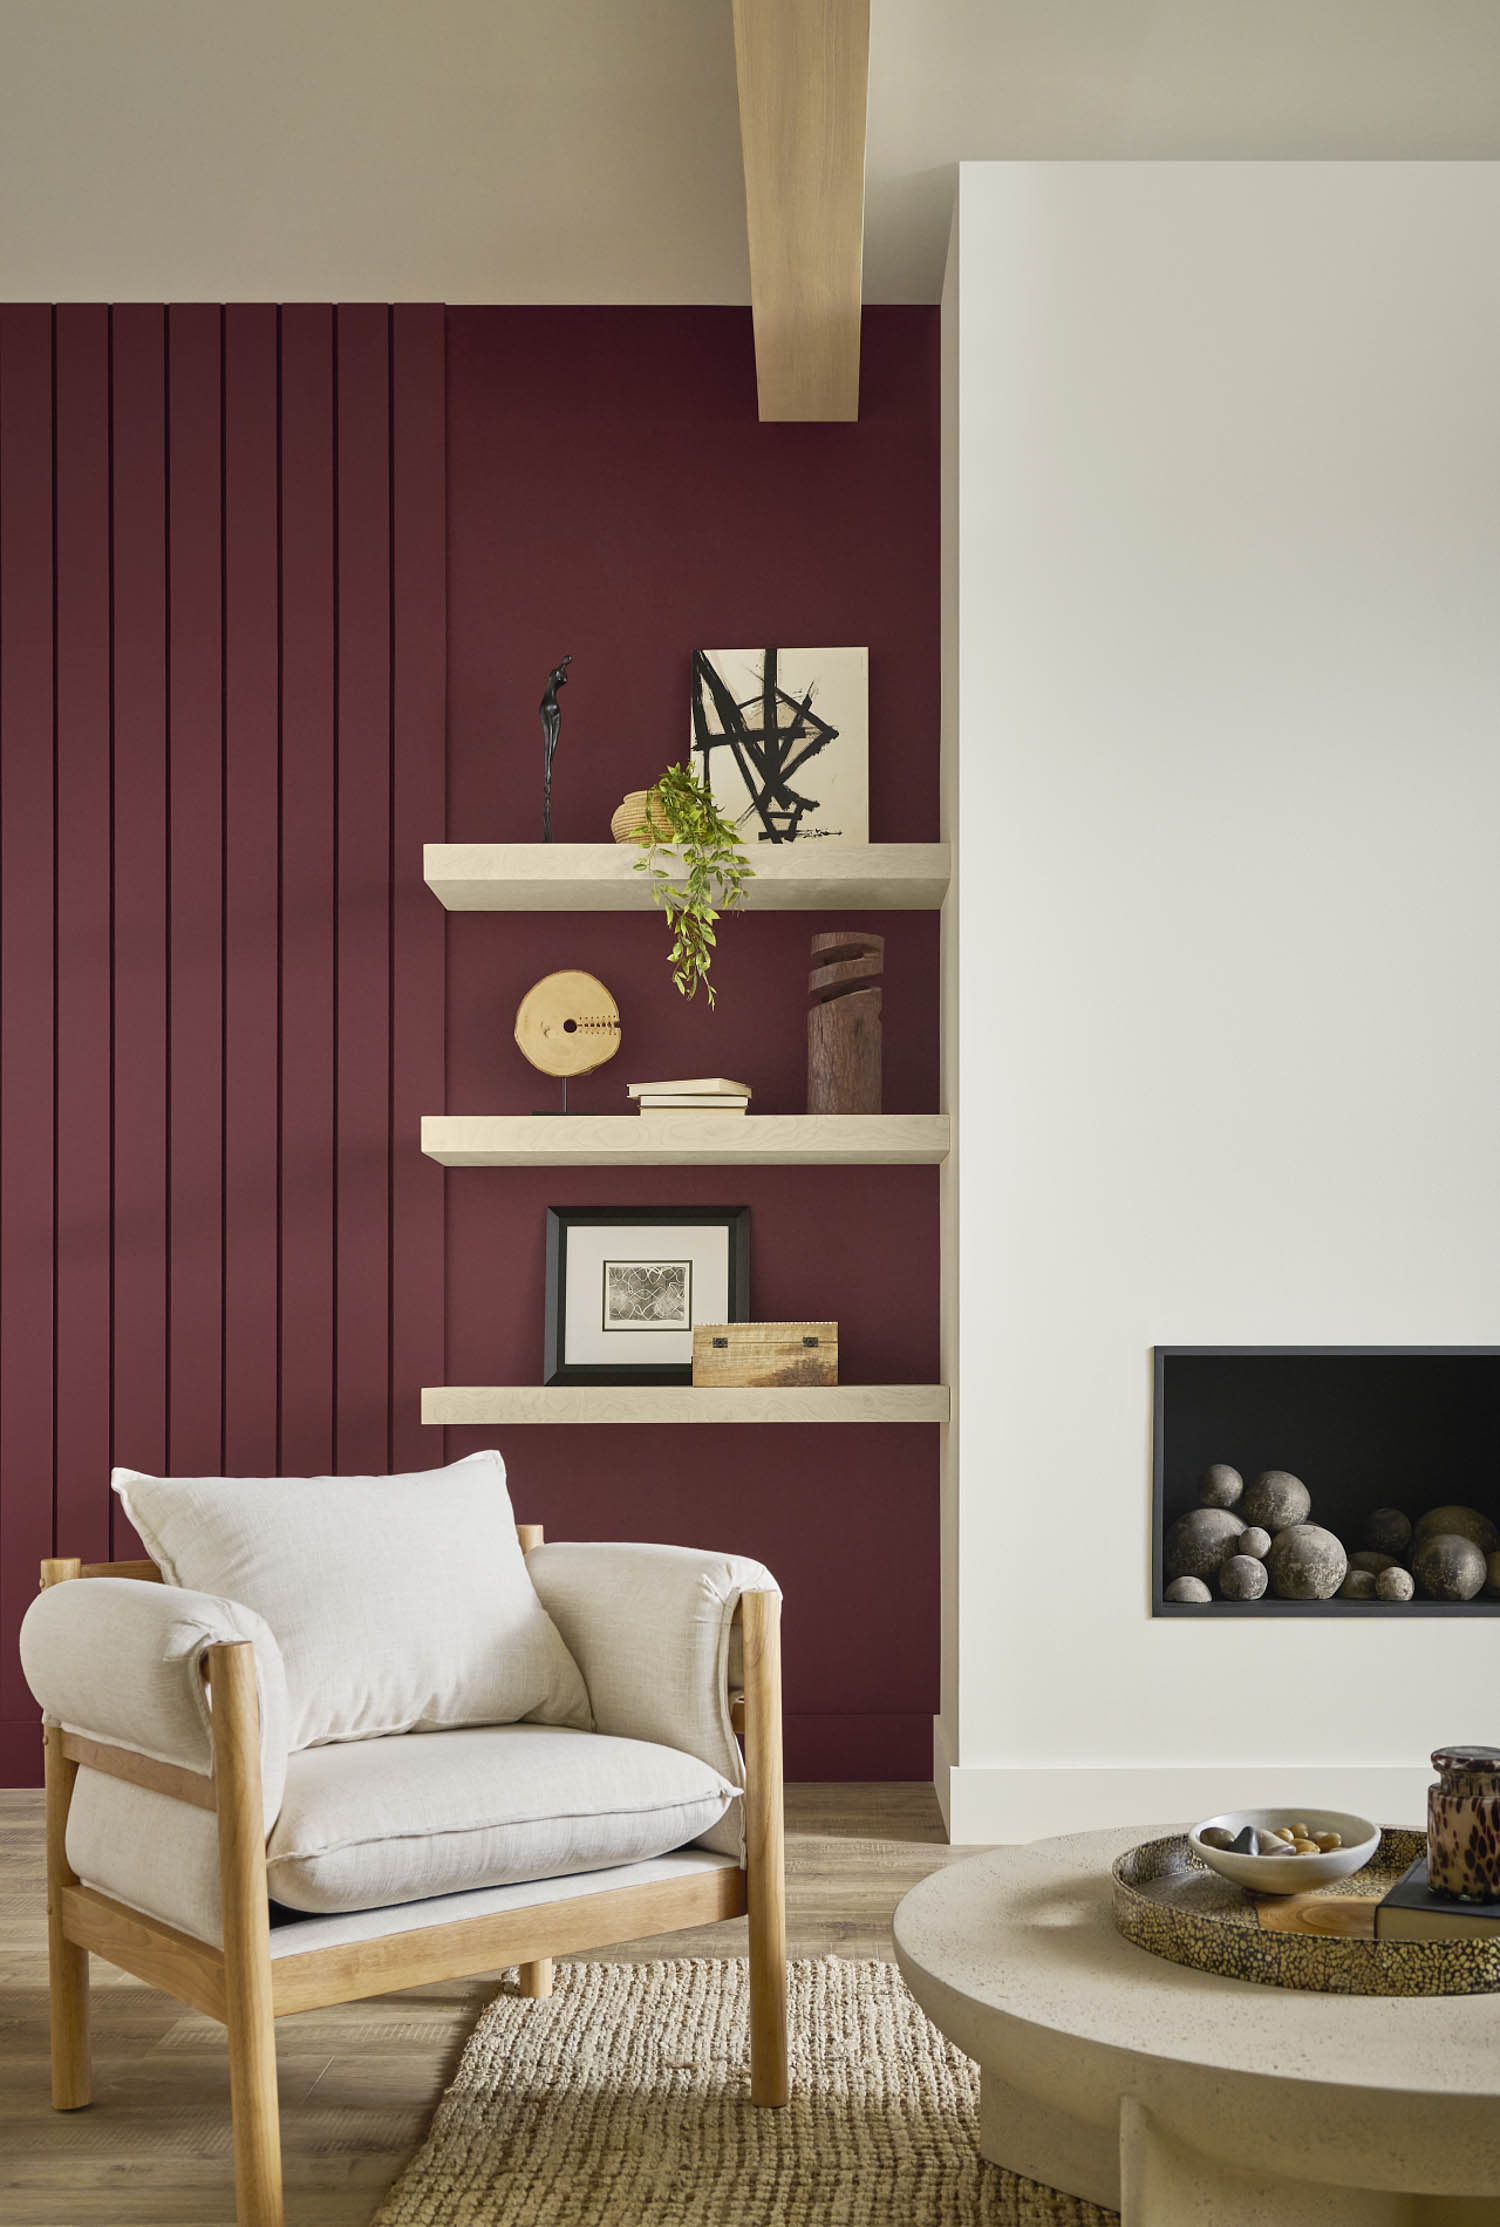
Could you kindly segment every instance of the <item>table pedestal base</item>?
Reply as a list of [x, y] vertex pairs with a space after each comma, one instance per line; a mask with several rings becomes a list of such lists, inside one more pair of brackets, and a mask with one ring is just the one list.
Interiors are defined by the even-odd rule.
[[1041, 2184], [1121, 2213], [1122, 2227], [1302, 2227], [1500, 2227], [1500, 2198], [1423, 2195], [1342, 2187], [1326, 2182], [1247, 2172], [1218, 2162], [1181, 2142], [1133, 2097], [1121, 2098], [1119, 2135], [1039, 2102], [982, 2069], [979, 2147], [986, 2158]]

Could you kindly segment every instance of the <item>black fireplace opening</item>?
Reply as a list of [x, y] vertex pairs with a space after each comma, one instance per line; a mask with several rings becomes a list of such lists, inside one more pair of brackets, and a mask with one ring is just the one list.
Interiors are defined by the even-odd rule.
[[[1478, 1565], [1451, 1546], [1436, 1572], [1449, 1597], [1429, 1593], [1432, 1558], [1418, 1566], [1422, 1517], [1441, 1508], [1471, 1511], [1479, 1520], [1459, 1527], [1486, 1556], [1500, 1536], [1500, 1347], [1156, 1347], [1155, 1354], [1151, 1612], [1157, 1616], [1467, 1616], [1500, 1614], [1500, 1597], [1482, 1584], [1470, 1598], [1451, 1597], [1451, 1586], [1467, 1587]], [[1216, 1464], [1238, 1472], [1246, 1488], [1227, 1515], [1244, 1522], [1252, 1483], [1266, 1471], [1288, 1472], [1306, 1487], [1312, 1503], [1303, 1521], [1335, 1536], [1349, 1556], [1375, 1561], [1384, 1553], [1412, 1572], [1412, 1597], [1281, 1598], [1271, 1572], [1284, 1574], [1293, 1549], [1259, 1556], [1268, 1574], [1259, 1598], [1224, 1598], [1224, 1587], [1255, 1585], [1254, 1573], [1226, 1572], [1223, 1562], [1178, 1591], [1208, 1592], [1209, 1598], [1170, 1599], [1164, 1549], [1173, 1540], [1183, 1559], [1179, 1519], [1200, 1506], [1204, 1476]], [[1396, 1550], [1397, 1524], [1373, 1544], [1369, 1519], [1378, 1510], [1399, 1510], [1419, 1535]], [[1201, 1570], [1233, 1524], [1213, 1518], [1195, 1529], [1205, 1534], [1197, 1558]], [[1233, 1493], [1233, 1481], [1220, 1479], [1209, 1500]], [[1406, 1581], [1390, 1576], [1385, 1589], [1398, 1592]]]

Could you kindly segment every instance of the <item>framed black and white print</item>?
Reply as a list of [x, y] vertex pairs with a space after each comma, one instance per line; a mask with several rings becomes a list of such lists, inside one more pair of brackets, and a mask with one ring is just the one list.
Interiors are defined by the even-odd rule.
[[749, 1318], [749, 1207], [548, 1208], [544, 1384], [689, 1384], [692, 1380], [692, 1330], [695, 1322], [737, 1322]]

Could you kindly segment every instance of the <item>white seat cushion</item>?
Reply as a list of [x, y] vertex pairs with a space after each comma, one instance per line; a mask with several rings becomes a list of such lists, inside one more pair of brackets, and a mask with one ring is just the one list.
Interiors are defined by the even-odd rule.
[[525, 1719], [587, 1728], [592, 1722], [582, 1677], [527, 1575], [499, 1453], [489, 1449], [435, 1471], [387, 1477], [249, 1478], [154, 1478], [116, 1468], [112, 1485], [168, 1584], [216, 1594], [259, 1613], [276, 1638], [285, 1665], [290, 1748], [468, 1725], [506, 1725]]
[[284, 1802], [267, 1850], [270, 1893], [286, 1907], [317, 1913], [357, 1910], [488, 1886], [557, 1877], [641, 1861], [683, 1847], [723, 1815], [736, 1792], [711, 1765], [656, 1744], [534, 1724], [422, 1734], [309, 1749], [290, 1758]]

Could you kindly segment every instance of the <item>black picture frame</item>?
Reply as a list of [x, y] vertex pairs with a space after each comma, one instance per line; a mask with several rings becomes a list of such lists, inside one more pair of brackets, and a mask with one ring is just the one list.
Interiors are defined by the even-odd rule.
[[624, 1230], [633, 1225], [725, 1228], [728, 1240], [729, 1320], [736, 1323], [749, 1319], [750, 1210], [748, 1206], [549, 1207], [546, 1211], [546, 1280], [543, 1385], [659, 1385], [692, 1383], [691, 1362], [663, 1364], [615, 1364], [569, 1363], [566, 1358], [567, 1236], [574, 1226], [611, 1226]]

